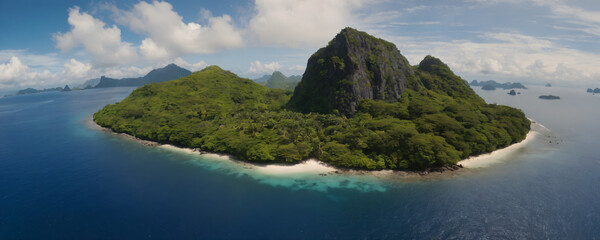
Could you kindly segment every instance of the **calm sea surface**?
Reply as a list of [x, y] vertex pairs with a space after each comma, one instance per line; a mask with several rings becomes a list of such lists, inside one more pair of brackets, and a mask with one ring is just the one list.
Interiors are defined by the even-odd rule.
[[[533, 87], [516, 96], [508, 96], [504, 90], [476, 91], [488, 101], [520, 108], [531, 118], [550, 130], [503, 161], [484, 168], [466, 170], [443, 177], [425, 177], [402, 180], [387, 180], [368, 175], [315, 175], [267, 176], [224, 160], [179, 152], [160, 147], [152, 147], [95, 129], [89, 123], [90, 116], [105, 105], [125, 98], [133, 88], [102, 89], [63, 93], [59, 92], [0, 98], [0, 239], [402, 239], [598, 239], [600, 235], [600, 96], [589, 94], [583, 89]], [[543, 94], [559, 95], [562, 100], [542, 100], [537, 97]]]

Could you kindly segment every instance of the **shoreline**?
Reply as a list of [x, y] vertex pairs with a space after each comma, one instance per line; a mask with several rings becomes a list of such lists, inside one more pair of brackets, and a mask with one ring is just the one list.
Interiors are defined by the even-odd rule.
[[512, 155], [518, 150], [528, 145], [541, 133], [534, 128], [545, 127], [531, 119], [531, 128], [525, 138], [520, 142], [512, 144], [504, 148], [497, 149], [492, 152], [466, 158], [457, 162], [458, 165], [426, 170], [421, 172], [417, 171], [393, 170], [389, 169], [381, 170], [360, 170], [339, 168], [326, 163], [314, 158], [311, 158], [292, 165], [281, 163], [253, 163], [236, 159], [232, 155], [225, 154], [206, 152], [196, 149], [175, 146], [170, 144], [163, 144], [147, 140], [140, 139], [134, 136], [124, 133], [118, 133], [108, 128], [103, 127], [94, 122], [92, 116], [87, 116], [87, 125], [91, 128], [112, 134], [132, 140], [147, 146], [158, 147], [168, 150], [189, 154], [194, 154], [215, 159], [230, 161], [232, 164], [236, 164], [246, 169], [250, 169], [265, 175], [278, 176], [306, 174], [325, 176], [339, 174], [364, 175], [371, 175], [379, 177], [403, 177], [437, 175], [442, 176], [471, 169], [482, 168], [503, 161], [508, 156]]
[[[523, 140], [519, 142], [511, 144], [506, 147], [499, 149], [497, 149], [489, 153], [486, 153], [475, 156], [471, 156], [467, 158], [461, 160], [456, 164], [459, 164], [466, 168], [478, 168], [485, 167], [500, 161], [504, 158], [512, 154], [521, 148], [525, 146], [531, 142], [540, 134], [532, 128]], [[534, 124], [532, 121], [532, 125]]]

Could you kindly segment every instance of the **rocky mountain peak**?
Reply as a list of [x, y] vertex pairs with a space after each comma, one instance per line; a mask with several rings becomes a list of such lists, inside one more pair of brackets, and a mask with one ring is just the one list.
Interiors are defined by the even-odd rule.
[[361, 99], [373, 99], [393, 102], [399, 100], [410, 76], [414, 75], [413, 71], [405, 57], [401, 55], [399, 51], [394, 44], [372, 36], [366, 33], [350, 28], [345, 28], [325, 47], [320, 49], [309, 58], [306, 70], [287, 107], [293, 110], [303, 112], [314, 112], [327, 113], [338, 112], [347, 116], [351, 116], [356, 112], [358, 104]]

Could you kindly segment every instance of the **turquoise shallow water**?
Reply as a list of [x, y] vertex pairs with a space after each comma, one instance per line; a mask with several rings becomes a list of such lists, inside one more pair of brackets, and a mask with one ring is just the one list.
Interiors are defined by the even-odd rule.
[[[476, 91], [488, 101], [522, 108], [530, 118], [550, 129], [547, 134], [501, 161], [486, 168], [467, 170], [441, 177], [403, 178], [391, 180], [370, 175], [308, 175], [276, 176], [266, 175], [220, 159], [147, 146], [130, 140], [89, 127], [89, 116], [106, 104], [118, 101], [127, 96], [132, 88], [121, 88], [62, 93], [48, 93], [4, 98], [0, 98], [0, 239], [283, 239], [399, 239], [470, 239], [474, 238], [545, 239], [593, 239], [600, 235], [599, 183], [600, 158], [598, 154], [600, 95], [587, 94], [584, 89], [533, 87], [516, 96], [508, 96], [505, 91]], [[537, 99], [542, 94], [560, 95], [562, 100], [552, 101]]]

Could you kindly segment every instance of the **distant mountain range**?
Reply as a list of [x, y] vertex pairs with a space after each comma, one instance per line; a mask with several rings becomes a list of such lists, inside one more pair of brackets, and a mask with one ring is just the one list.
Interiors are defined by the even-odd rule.
[[93, 78], [95, 79], [90, 79], [86, 81], [82, 84], [74, 88], [77, 89], [87, 89], [95, 87], [100, 81], [100, 78]]
[[[286, 76], [282, 73], [278, 71], [274, 71], [272, 75], [264, 75], [263, 77], [253, 80], [256, 82], [266, 86], [270, 88], [277, 88], [282, 89], [293, 90], [300, 81], [302, 77], [298, 75], [293, 75], [288, 77]], [[266, 80], [262, 80], [265, 79], [266, 77]]]
[[263, 75], [262, 77], [255, 79], [252, 80], [256, 82], [259, 83], [263, 83], [270, 79], [272, 75], [270, 75], [266, 74], [268, 75]]
[[510, 89], [527, 89], [527, 87], [526, 87], [520, 83], [513, 83], [509, 82], [505, 83], [499, 83], [493, 80], [483, 81], [478, 82], [477, 80], [473, 80], [470, 84], [472, 86], [477, 86], [482, 87], [483, 90], [495, 90], [496, 88], [500, 88], [505, 90]]
[[142, 86], [151, 83], [158, 83], [172, 80], [187, 76], [191, 74], [192, 72], [186, 69], [184, 69], [174, 64], [170, 64], [162, 68], [156, 69], [151, 71], [143, 77], [133, 78], [114, 79], [103, 76], [101, 77], [99, 83], [93, 88], [125, 87], [136, 86]]
[[[60, 91], [83, 90], [97, 88], [140, 86], [151, 83], [156, 83], [168, 81], [176, 79], [190, 75], [192, 72], [186, 69], [180, 67], [174, 64], [170, 64], [162, 68], [155, 69], [151, 71], [143, 77], [133, 78], [114, 79], [103, 76], [100, 78], [91, 79], [86, 81], [82, 84], [72, 89], [67, 86], [63, 87], [49, 88], [39, 90], [32, 88], [23, 89], [18, 91], [15, 95], [31, 94], [45, 92]], [[9, 97], [14, 95], [5, 95]]]

